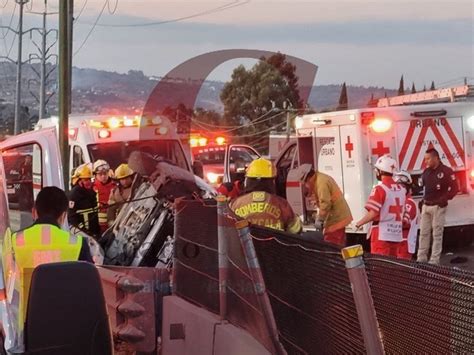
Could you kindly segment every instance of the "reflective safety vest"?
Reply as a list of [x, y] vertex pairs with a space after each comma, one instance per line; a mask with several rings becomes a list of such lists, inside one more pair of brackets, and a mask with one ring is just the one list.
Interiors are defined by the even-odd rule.
[[[26, 303], [28, 299], [31, 278], [34, 268], [41, 264], [58, 262], [73, 261], [77, 261], [82, 247], [83, 238], [71, 235], [67, 232], [53, 225], [45, 224], [37, 224], [16, 233], [11, 238], [11, 247], [10, 251], [12, 264], [10, 268], [9, 279], [7, 289], [7, 296], [13, 306], [18, 310], [16, 315], [18, 320], [19, 333], [22, 332], [26, 314]], [[4, 252], [8, 253], [7, 249]]]

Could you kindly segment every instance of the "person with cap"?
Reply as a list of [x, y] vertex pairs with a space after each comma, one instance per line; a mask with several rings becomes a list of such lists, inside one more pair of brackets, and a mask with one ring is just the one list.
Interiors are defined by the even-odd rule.
[[104, 233], [108, 227], [107, 216], [107, 211], [109, 199], [112, 191], [116, 186], [115, 182], [112, 179], [110, 174], [111, 170], [109, 164], [104, 160], [98, 159], [93, 165], [93, 169], [94, 179], [93, 188], [97, 195], [98, 207], [99, 207], [98, 216], [101, 233]]
[[[458, 186], [455, 174], [452, 169], [441, 162], [438, 150], [431, 148], [426, 151], [424, 159], [426, 167], [421, 177], [422, 183], [424, 188], [424, 192], [421, 209], [420, 233], [419, 245], [417, 259], [418, 262], [428, 262], [432, 264], [439, 264], [442, 251], [443, 235], [448, 201], [454, 198], [458, 191]], [[428, 260], [428, 255], [431, 248], [431, 254]]]
[[93, 188], [92, 177], [92, 170], [89, 164], [83, 164], [76, 169], [72, 177], [72, 183], [73, 187], [69, 194], [69, 198], [68, 221], [70, 225], [97, 239], [100, 237], [100, 229], [98, 217], [98, 206], [96, 193]]
[[112, 191], [109, 198], [107, 214], [107, 220], [109, 227], [113, 224], [118, 214], [126, 201], [128, 201], [132, 198], [134, 193], [140, 184], [141, 182], [141, 178], [139, 174], [138, 174], [129, 167], [129, 165], [124, 163], [118, 166], [114, 174], [118, 184]]
[[367, 223], [372, 223], [368, 236], [371, 244], [371, 253], [375, 254], [384, 255], [397, 256], [399, 245], [403, 240], [403, 236], [402, 232], [404, 208], [406, 199], [406, 191], [404, 187], [394, 181], [393, 176], [397, 169], [397, 162], [389, 155], [384, 155], [378, 158], [374, 166], [377, 180], [381, 182], [373, 188], [365, 207], [367, 212], [363, 218], [356, 223], [357, 230]]
[[11, 235], [7, 234], [3, 240], [2, 257], [4, 276], [12, 278], [7, 280], [7, 293], [12, 295], [11, 303], [18, 311], [19, 330], [22, 330], [25, 319], [31, 275], [31, 270], [42, 264], [59, 262], [74, 261], [78, 260], [93, 263], [91, 253], [86, 239], [79, 235], [72, 235], [62, 228], [66, 218], [68, 209], [68, 199], [64, 191], [54, 186], [42, 188], [38, 194], [33, 207], [33, 217], [35, 221], [32, 226]]
[[315, 226], [316, 230], [322, 232], [325, 241], [342, 247], [346, 246], [346, 237], [345, 228], [353, 220], [351, 212], [347, 202], [345, 199], [341, 190], [333, 178], [323, 173], [314, 170], [311, 164], [302, 164], [298, 169], [299, 180], [304, 183], [308, 195], [313, 197], [318, 208], [318, 212], [315, 221]]
[[398, 245], [397, 258], [411, 260], [414, 253], [415, 253], [419, 223], [420, 218], [417, 205], [411, 195], [413, 182], [410, 174], [406, 171], [402, 170], [394, 174], [394, 181], [404, 187], [407, 193], [406, 198], [404, 215], [403, 216], [403, 241]]
[[295, 214], [287, 201], [275, 194], [275, 169], [273, 165], [270, 161], [263, 158], [258, 158], [250, 163], [247, 169], [244, 185], [244, 194], [231, 201], [229, 205], [230, 209], [238, 216], [247, 220], [253, 224], [278, 230], [296, 234], [301, 232], [302, 228], [300, 218]]

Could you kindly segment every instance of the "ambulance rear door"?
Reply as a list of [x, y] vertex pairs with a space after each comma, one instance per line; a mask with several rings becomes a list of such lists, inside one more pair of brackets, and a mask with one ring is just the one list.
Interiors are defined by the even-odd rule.
[[344, 189], [344, 182], [342, 164], [341, 139], [340, 140], [339, 126], [320, 126], [315, 129], [316, 135], [316, 144], [317, 166], [319, 171], [332, 177], [343, 191]]
[[64, 189], [62, 173], [62, 168], [56, 131], [56, 127], [51, 127], [40, 130], [28, 132], [20, 135], [14, 136], [0, 143], [0, 149], [2, 154], [19, 156], [18, 160], [11, 169], [15, 170], [18, 174], [6, 174], [6, 186], [13, 186], [14, 190], [8, 194], [9, 222], [13, 232], [28, 226], [33, 222], [32, 215], [33, 202], [41, 188], [47, 186], [56, 186]]
[[354, 124], [340, 126], [340, 139], [342, 157], [343, 193], [352, 213], [354, 221], [360, 220], [365, 213], [364, 205], [368, 195], [370, 194], [371, 184], [363, 184], [368, 175], [372, 175], [372, 170], [364, 171], [364, 166], [360, 130], [358, 126]]

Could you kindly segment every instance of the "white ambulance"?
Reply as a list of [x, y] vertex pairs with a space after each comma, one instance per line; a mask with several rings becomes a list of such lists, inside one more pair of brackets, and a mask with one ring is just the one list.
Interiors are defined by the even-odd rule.
[[[122, 163], [126, 162], [131, 152], [136, 151], [147, 152], [154, 156], [158, 155], [191, 172], [192, 167], [174, 127], [168, 119], [160, 116], [151, 117], [131, 116], [111, 116], [103, 115], [97, 116], [81, 115], [69, 117], [69, 152], [70, 162], [69, 166], [72, 170], [84, 163], [91, 163], [99, 159], [105, 159], [113, 169]], [[35, 128], [37, 130], [48, 127], [58, 127], [58, 117], [39, 120]]]
[[[71, 116], [69, 120], [69, 147], [70, 167], [72, 171], [82, 163], [91, 163], [99, 159], [103, 159], [109, 162], [110, 166], [114, 169], [122, 163], [127, 162], [130, 155], [134, 150], [149, 153], [154, 156], [159, 156], [188, 171], [193, 173], [193, 168], [184, 150], [179, 137], [169, 120], [159, 116], [147, 118], [136, 116]], [[15, 174], [6, 175], [6, 183], [8, 187], [18, 185], [15, 191], [11, 190], [8, 196], [10, 210], [9, 215], [11, 227], [14, 232], [32, 223], [31, 202], [43, 186], [56, 186], [63, 187], [62, 178], [62, 166], [58, 148], [58, 140], [57, 136], [58, 120], [57, 116], [38, 121], [34, 131], [11, 137], [0, 143], [0, 150], [3, 157], [31, 157], [31, 180], [20, 181]], [[207, 186], [202, 180], [196, 177], [196, 182], [201, 186]], [[28, 203], [17, 203], [24, 200]]]
[[[459, 186], [459, 194], [450, 202], [446, 219], [447, 232], [454, 228], [469, 234], [474, 230], [474, 116], [473, 86], [463, 86], [459, 87], [388, 98], [379, 100], [378, 107], [299, 116], [295, 122], [298, 142], [287, 145], [276, 162], [278, 171], [287, 170], [285, 179], [279, 179], [280, 185], [284, 184], [286, 188], [286, 197], [296, 212], [305, 217], [306, 222], [310, 223], [314, 208], [312, 204], [304, 199], [301, 186], [295, 177], [295, 170], [300, 164], [309, 163], [334, 178], [343, 191], [355, 221], [346, 228], [348, 233], [365, 233], [367, 229], [356, 231], [354, 225], [365, 213], [364, 206], [372, 188], [377, 182], [373, 172], [373, 164], [382, 154], [391, 154], [398, 161], [400, 168], [409, 171], [416, 183], [424, 169], [423, 157], [426, 150], [431, 147], [437, 148], [443, 163], [455, 171]], [[415, 199], [420, 199], [422, 195], [422, 188], [418, 187], [414, 194]]]

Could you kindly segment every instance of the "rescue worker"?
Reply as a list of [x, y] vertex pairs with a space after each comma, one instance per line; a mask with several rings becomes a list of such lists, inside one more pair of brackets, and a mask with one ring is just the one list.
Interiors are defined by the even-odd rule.
[[333, 178], [327, 175], [313, 169], [311, 164], [303, 164], [298, 168], [299, 180], [305, 184], [307, 194], [313, 197], [318, 207], [318, 211], [315, 222], [316, 231], [322, 231], [325, 241], [342, 247], [346, 246], [346, 237], [345, 228], [353, 220], [351, 212], [341, 190]]
[[223, 177], [219, 177], [218, 183], [219, 185], [217, 189], [218, 194], [226, 196], [229, 200], [232, 200], [236, 198], [242, 194], [243, 187], [241, 186], [243, 185], [241, 180], [237, 180], [233, 182], [234, 183], [228, 182], [226, 183], [222, 182]]
[[[436, 149], [432, 148], [426, 151], [424, 159], [426, 166], [421, 178], [424, 188], [424, 192], [421, 210], [420, 235], [419, 246], [417, 258], [418, 262], [428, 262], [432, 264], [439, 264], [442, 251], [443, 234], [448, 201], [454, 198], [458, 191], [458, 187], [455, 174], [452, 169], [443, 164]], [[431, 247], [431, 254], [428, 260], [428, 255]]]
[[403, 170], [394, 174], [394, 180], [405, 188], [407, 192], [405, 205], [405, 209], [403, 217], [403, 240], [399, 245], [397, 253], [397, 258], [411, 260], [414, 253], [415, 253], [419, 223], [419, 219], [420, 219], [417, 205], [411, 195], [413, 182], [410, 174], [406, 171]]
[[103, 234], [108, 227], [107, 216], [107, 210], [110, 196], [112, 191], [116, 186], [110, 175], [111, 170], [109, 164], [104, 160], [97, 160], [93, 165], [93, 169], [94, 179], [93, 188], [97, 195], [98, 207], [99, 207], [98, 216], [101, 234]]
[[98, 212], [97, 197], [92, 185], [92, 172], [90, 166], [87, 164], [83, 164], [76, 169], [72, 178], [72, 183], [73, 187], [69, 194], [69, 199], [68, 220], [70, 225], [77, 228], [87, 234], [95, 238], [100, 238], [100, 229], [98, 217]]
[[295, 214], [287, 201], [279, 196], [275, 195], [275, 169], [273, 165], [270, 161], [263, 158], [259, 158], [250, 163], [247, 169], [244, 185], [245, 185], [245, 194], [237, 198], [230, 202], [229, 206], [234, 213], [240, 217], [246, 219], [253, 224], [291, 233], [300, 233], [302, 228], [300, 218]]
[[19, 333], [23, 330], [30, 284], [31, 269], [46, 263], [60, 262], [81, 260], [93, 263], [88, 244], [84, 237], [71, 235], [68, 231], [61, 229], [66, 219], [68, 208], [68, 199], [64, 191], [56, 187], [45, 187], [39, 192], [33, 207], [34, 224], [28, 228], [14, 233], [11, 237], [7, 235], [4, 240], [2, 255], [3, 263], [6, 277], [10, 276], [13, 279], [7, 279], [6, 285], [10, 285], [11, 289], [7, 286], [7, 293], [12, 295], [11, 304], [18, 321]]
[[370, 222], [373, 222], [369, 231], [369, 235], [371, 246], [371, 253], [375, 254], [384, 255], [397, 256], [399, 243], [403, 241], [402, 229], [403, 217], [406, 196], [406, 192], [405, 188], [393, 180], [393, 175], [397, 169], [397, 162], [389, 155], [384, 155], [379, 157], [374, 166], [377, 179], [381, 182], [373, 188], [365, 207], [367, 211], [366, 215], [359, 221], [355, 224], [357, 229]]
[[130, 168], [128, 164], [122, 164], [117, 167], [114, 174], [115, 178], [119, 184], [113, 189], [109, 198], [107, 216], [108, 225], [111, 226], [114, 222], [117, 216], [124, 204], [124, 202], [128, 201], [132, 198], [134, 193], [138, 187], [141, 183], [141, 179], [140, 175], [136, 173]]

